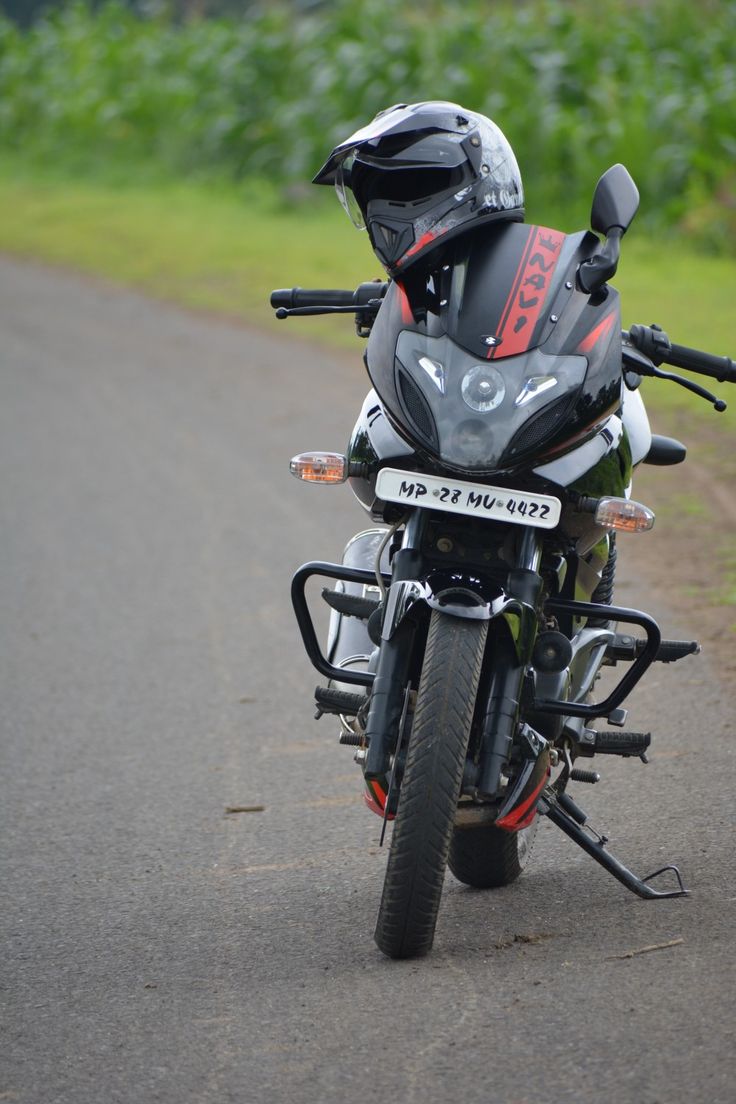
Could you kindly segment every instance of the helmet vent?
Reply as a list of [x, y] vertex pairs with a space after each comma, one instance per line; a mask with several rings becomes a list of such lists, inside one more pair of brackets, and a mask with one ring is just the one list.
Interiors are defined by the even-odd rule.
[[386, 245], [390, 248], [392, 248], [398, 236], [396, 231], [380, 223], [375, 223], [376, 228], [380, 233]]

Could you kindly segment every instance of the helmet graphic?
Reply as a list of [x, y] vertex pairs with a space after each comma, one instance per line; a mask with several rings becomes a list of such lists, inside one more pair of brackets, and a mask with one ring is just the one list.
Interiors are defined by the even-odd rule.
[[444, 241], [467, 230], [476, 220], [523, 220], [523, 188], [516, 158], [502, 131], [487, 117], [445, 101], [430, 101], [409, 105], [397, 105], [378, 114], [373, 121], [336, 147], [313, 180], [318, 184], [334, 183], [340, 200], [357, 227], [367, 227], [373, 249], [391, 276], [396, 277]]

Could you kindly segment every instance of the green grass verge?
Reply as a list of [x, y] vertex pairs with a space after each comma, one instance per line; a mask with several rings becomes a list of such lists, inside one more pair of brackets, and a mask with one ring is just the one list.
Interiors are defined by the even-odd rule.
[[[382, 274], [364, 236], [357, 233], [339, 210], [331, 210], [319, 193], [312, 204], [299, 198], [290, 202], [253, 184], [238, 188], [222, 185], [156, 180], [143, 185], [40, 177], [7, 166], [0, 170], [0, 207], [6, 214], [0, 221], [0, 249], [17, 256], [35, 258], [103, 277], [191, 307], [216, 311], [265, 326], [277, 325], [268, 303], [269, 290], [282, 286], [350, 286]], [[356, 343], [348, 321], [309, 320], [303, 324], [309, 333], [343, 346]]]
[[[290, 200], [255, 183], [233, 186], [150, 179], [138, 185], [123, 182], [58, 178], [7, 159], [0, 169], [0, 250], [75, 268], [193, 307], [221, 312], [266, 326], [276, 324], [267, 302], [270, 289], [281, 286], [350, 286], [383, 274], [365, 235], [354, 231], [332, 195], [306, 188]], [[736, 354], [736, 264], [728, 258], [699, 255], [670, 240], [659, 242], [637, 236], [636, 223], [624, 243], [623, 258], [616, 283], [622, 295], [624, 323], [659, 321], [679, 343]], [[309, 319], [299, 324], [303, 333], [318, 334], [335, 345], [354, 345], [349, 321]], [[657, 386], [661, 401], [676, 409], [693, 407], [692, 399], [675, 387]]]

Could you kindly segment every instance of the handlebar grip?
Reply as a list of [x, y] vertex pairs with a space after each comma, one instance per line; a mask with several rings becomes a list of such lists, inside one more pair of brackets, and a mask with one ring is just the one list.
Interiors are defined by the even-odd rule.
[[664, 363], [710, 377], [722, 382], [736, 383], [736, 366], [731, 358], [717, 356], [691, 348], [672, 343], [666, 333], [658, 325], [646, 326], [636, 324], [631, 326], [628, 332], [623, 333], [624, 341], [628, 340], [656, 366]]
[[351, 306], [354, 301], [355, 292], [351, 290], [333, 289], [306, 289], [299, 287], [288, 289], [278, 289], [271, 292], [270, 303], [273, 308], [283, 307], [289, 309], [297, 307], [324, 306]]
[[683, 346], [671, 343], [665, 362], [670, 365], [711, 377], [721, 382], [736, 383], [736, 365], [730, 357], [720, 357]]

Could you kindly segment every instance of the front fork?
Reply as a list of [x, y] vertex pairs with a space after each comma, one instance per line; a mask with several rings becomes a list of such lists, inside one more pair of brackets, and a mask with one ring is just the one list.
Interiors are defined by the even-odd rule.
[[500, 619], [493, 637], [494, 653], [487, 707], [482, 726], [480, 765], [477, 790], [480, 795], [495, 796], [500, 787], [502, 773], [509, 760], [518, 725], [524, 681], [537, 633], [537, 610], [542, 584], [539, 569], [541, 557], [541, 545], [536, 529], [525, 529], [522, 533], [514, 567], [509, 574], [508, 591], [514, 605]]
[[[391, 754], [402, 730], [417, 627], [409, 610], [418, 597], [456, 616], [484, 617], [493, 622], [493, 637], [487, 646], [492, 659], [488, 703], [483, 720], [477, 770], [469, 763], [467, 786], [479, 796], [494, 798], [500, 793], [501, 777], [513, 751], [521, 755], [521, 764], [496, 814], [495, 825], [513, 832], [526, 826], [539, 810], [633, 893], [651, 899], [686, 895], [678, 869], [670, 865], [641, 880], [605, 849], [606, 838], [588, 834], [585, 813], [548, 784], [550, 761], [549, 742], [529, 725], [519, 723], [525, 675], [533, 659], [541, 600], [541, 538], [535, 530], [520, 530], [513, 567], [508, 571], [507, 588], [486, 604], [459, 605], [447, 600], [448, 592], [435, 596], [423, 581], [421, 549], [426, 514], [419, 509], [408, 520], [401, 549], [396, 553], [381, 633], [382, 638], [375, 672], [334, 667], [321, 653], [303, 589], [308, 579], [316, 574], [367, 586], [375, 576], [366, 570], [319, 562], [302, 565], [292, 580], [292, 598], [304, 645], [313, 665], [330, 679], [373, 688], [366, 732], [370, 739], [365, 765], [366, 782], [387, 780]], [[662, 641], [657, 623], [640, 611], [560, 598], [547, 598], [546, 609], [555, 615], [636, 624], [647, 636], [623, 656], [633, 664], [603, 702], [591, 703], [582, 700], [598, 666], [593, 656], [610, 632], [590, 629], [572, 658], [571, 667], [584, 665], [579, 689], [570, 698], [562, 686], [552, 689], [552, 697], [532, 700], [528, 714], [534, 723], [546, 715], [584, 720], [608, 716], [619, 706], [656, 658], [675, 659], [698, 649], [687, 642]], [[673, 871], [677, 887], [659, 891], [648, 883], [666, 871]], [[384, 815], [388, 814], [388, 794], [383, 797]]]
[[[507, 592], [489, 605], [488, 619], [496, 621], [494, 659], [487, 705], [482, 727], [477, 788], [477, 793], [492, 796], [499, 791], [502, 772], [507, 764], [518, 725], [522, 691], [537, 632], [537, 610], [542, 584], [540, 575], [541, 541], [537, 529], [523, 529], [520, 533], [514, 565], [509, 572]], [[368, 747], [364, 769], [367, 781], [385, 778], [390, 768], [390, 759], [403, 708], [404, 694], [410, 671], [416, 627], [413, 617], [402, 617], [406, 595], [411, 593], [411, 581], [421, 577], [421, 543], [426, 521], [426, 512], [417, 509], [408, 520], [401, 549], [395, 556], [391, 587], [387, 601], [381, 643], [366, 728]], [[476, 616], [478, 611], [468, 609], [466, 616]], [[463, 609], [453, 609], [454, 615], [463, 616]]]
[[394, 555], [391, 585], [387, 597], [379, 651], [366, 726], [367, 750], [364, 771], [365, 781], [379, 781], [388, 775], [394, 742], [399, 732], [406, 687], [409, 678], [415, 636], [417, 627], [412, 617], [400, 617], [404, 610], [397, 609], [396, 594], [406, 588], [401, 585], [416, 579], [420, 573], [421, 561], [420, 549], [426, 521], [425, 511], [417, 510], [409, 518], [406, 525], [401, 549]]

